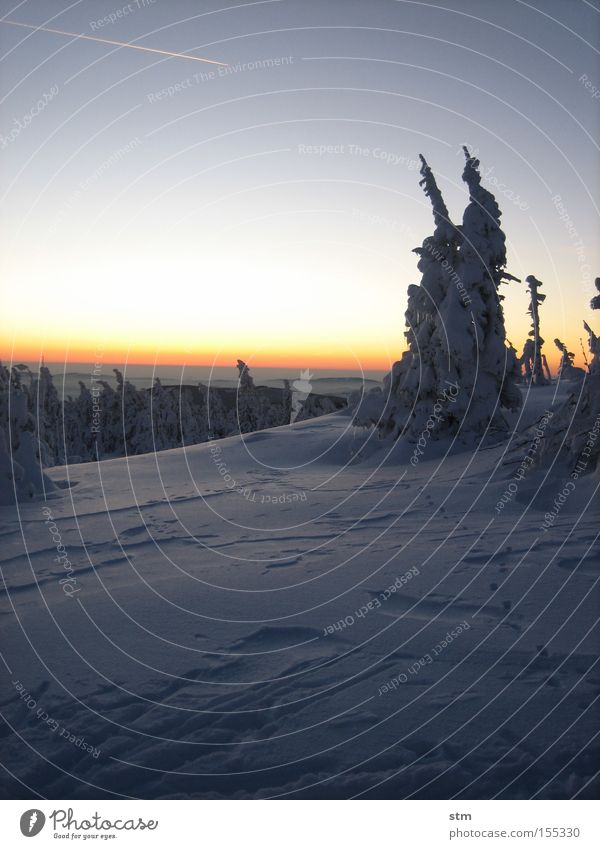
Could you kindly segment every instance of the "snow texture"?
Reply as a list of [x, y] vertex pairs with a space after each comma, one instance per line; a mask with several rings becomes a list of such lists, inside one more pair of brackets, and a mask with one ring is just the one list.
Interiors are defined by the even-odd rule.
[[597, 795], [598, 591], [598, 470], [591, 455], [575, 480], [571, 472], [592, 435], [599, 393], [592, 390], [577, 422], [590, 430], [535, 462], [551, 425], [570, 418], [565, 381], [557, 387], [522, 388], [525, 402], [507, 442], [486, 448], [480, 441], [465, 450], [453, 436], [430, 442], [419, 456], [413, 442], [382, 442], [373, 431], [354, 427], [347, 412], [189, 447], [49, 470], [55, 488], [44, 499], [1, 508], [3, 597], [2, 636], [3, 796], [63, 799], [140, 797], [145, 798], [591, 798]]

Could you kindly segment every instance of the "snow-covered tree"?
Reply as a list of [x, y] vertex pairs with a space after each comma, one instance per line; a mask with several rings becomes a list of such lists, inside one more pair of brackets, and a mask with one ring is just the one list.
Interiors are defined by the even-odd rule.
[[596, 289], [599, 294], [598, 294], [591, 299], [590, 306], [591, 310], [600, 310], [600, 277], [597, 277], [594, 284]]
[[139, 454], [150, 453], [154, 451], [154, 436], [152, 422], [151, 410], [152, 394], [151, 390], [144, 389], [137, 390], [135, 398], [135, 412], [127, 415], [133, 420], [131, 434], [128, 438], [127, 448], [129, 453], [134, 454]]
[[199, 442], [207, 441], [209, 432], [207, 403], [208, 405], [208, 391], [206, 386], [201, 383], [197, 383], [197, 402], [194, 407], [194, 411], [197, 419], [197, 424], [200, 435]]
[[558, 380], [570, 380], [584, 376], [584, 371], [574, 365], [574, 353], [569, 351], [564, 343], [556, 337], [553, 342], [561, 353], [561, 358], [558, 369]]
[[23, 469], [11, 459], [11, 455], [9, 450], [7, 437], [4, 428], [0, 425], [0, 506], [4, 506], [15, 502], [15, 489], [18, 487], [23, 476]]
[[[527, 339], [524, 344], [522, 355], [518, 360], [519, 372], [518, 379], [524, 379], [524, 382], [529, 384], [533, 378], [534, 371], [536, 368], [536, 342], [532, 339]], [[552, 378], [546, 355], [542, 352], [540, 359], [541, 362], [542, 374], [550, 382]], [[535, 385], [544, 385], [538, 383]]]
[[316, 417], [329, 414], [333, 412], [337, 409], [335, 403], [330, 397], [313, 394], [308, 395], [302, 406], [295, 421], [304, 421]]
[[64, 404], [64, 424], [65, 440], [67, 451], [67, 458], [69, 462], [83, 462], [95, 459], [101, 452], [97, 456], [98, 433], [93, 414], [94, 400], [90, 390], [83, 382], [79, 381], [79, 395], [74, 399], [69, 397]]
[[552, 377], [548, 362], [545, 353], [542, 352], [542, 362], [545, 375], [549, 384], [552, 380]]
[[290, 380], [285, 378], [283, 382], [284, 383], [282, 395], [282, 406], [281, 423], [282, 425], [289, 424], [292, 419], [293, 395]]
[[33, 403], [40, 446], [40, 452], [43, 464], [47, 466], [64, 464], [65, 460], [63, 426], [63, 406], [53, 381], [50, 371], [46, 366], [41, 365], [38, 376], [33, 382], [31, 394]]
[[[600, 375], [600, 339], [588, 324], [584, 320], [584, 327], [588, 335], [589, 348], [592, 358], [588, 368], [591, 375]], [[589, 305], [592, 310], [600, 310], [600, 278], [595, 278], [595, 287], [599, 294], [593, 297]]]
[[384, 379], [383, 392], [376, 390], [369, 393], [363, 401], [355, 419], [356, 424], [375, 424], [382, 436], [417, 438], [429, 416], [438, 396], [452, 383], [456, 368], [449, 350], [457, 347], [444, 328], [444, 317], [439, 309], [448, 296], [445, 312], [457, 313], [453, 316], [453, 329], [461, 325], [463, 333], [468, 333], [469, 314], [463, 316], [459, 304], [458, 289], [450, 283], [450, 276], [456, 270], [460, 232], [450, 220], [448, 211], [431, 169], [425, 159], [421, 156], [420, 183], [431, 202], [435, 227], [433, 235], [424, 240], [421, 247], [413, 250], [419, 257], [417, 266], [422, 275], [420, 285], [409, 284], [407, 309], [405, 315], [407, 349]]
[[263, 393], [258, 395], [259, 405], [259, 413], [258, 418], [259, 424], [258, 429], [263, 429], [277, 427], [285, 423], [290, 423], [282, 421], [283, 411], [282, 404], [275, 402], [266, 394]]
[[15, 503], [15, 490], [18, 482], [22, 479], [23, 471], [21, 467], [15, 464], [11, 455], [9, 433], [10, 388], [11, 378], [10, 371], [0, 361], [0, 505]]
[[218, 389], [211, 387], [206, 390], [206, 403], [208, 434], [208, 438], [212, 439], [216, 439], [224, 437], [232, 432], [229, 427], [228, 415], [223, 402], [222, 396]]
[[584, 320], [584, 327], [588, 335], [588, 343], [590, 352], [592, 355], [592, 359], [588, 366], [590, 374], [600, 374], [600, 339], [594, 332], [590, 326]]
[[151, 418], [154, 436], [154, 450], [158, 451], [181, 446], [178, 416], [173, 394], [164, 387], [157, 376], [151, 391]]
[[41, 493], [54, 491], [55, 486], [44, 473], [36, 429], [36, 420], [31, 411], [32, 402], [29, 389], [23, 385], [18, 370], [14, 368], [10, 371], [0, 363], [0, 487], [0, 504], [10, 504], [17, 500], [28, 500]]
[[260, 412], [259, 401], [254, 381], [245, 362], [238, 359], [237, 364], [239, 375], [237, 393], [237, 420], [240, 433], [248, 433], [258, 430], [260, 426]]
[[460, 433], [467, 440], [489, 428], [493, 432], [506, 432], [509, 427], [505, 412], [519, 407], [522, 398], [515, 384], [517, 367], [514, 349], [507, 346], [499, 286], [506, 273], [505, 237], [500, 227], [500, 211], [493, 196], [480, 185], [479, 162], [465, 151], [466, 161], [463, 178], [469, 189], [470, 202], [464, 213], [462, 228], [451, 222], [441, 193], [427, 162], [421, 157], [421, 184], [432, 204], [435, 231], [415, 252], [419, 255], [418, 269], [423, 273], [420, 285], [409, 285], [406, 318], [408, 349], [384, 380], [383, 392], [370, 392], [355, 416], [356, 424], [375, 424], [382, 435], [403, 436], [412, 441], [419, 438], [435, 410], [435, 420], [432, 435]]
[[94, 428], [97, 439], [97, 444], [100, 456], [104, 457], [123, 456], [123, 444], [121, 418], [121, 406], [119, 394], [106, 380], [98, 380], [97, 383], [101, 390], [99, 395], [95, 395], [96, 405], [100, 410]]
[[542, 347], [545, 340], [541, 337], [540, 330], [539, 307], [547, 297], [539, 292], [539, 289], [542, 285], [541, 281], [537, 280], [533, 275], [529, 275], [526, 279], [530, 293], [530, 302], [528, 310], [532, 320], [531, 329], [528, 335], [534, 344], [527, 347], [527, 356], [530, 363], [531, 382], [535, 386], [539, 386], [546, 385], [548, 381], [544, 371], [542, 352]]
[[178, 395], [179, 417], [180, 445], [191, 445], [203, 442], [207, 440], [206, 411], [204, 407], [204, 397], [203, 392], [199, 394], [201, 405], [200, 407], [194, 400], [192, 387], [180, 386], [177, 391]]
[[527, 384], [531, 381], [534, 355], [535, 346], [533, 340], [527, 339], [524, 344], [522, 353], [519, 359], [519, 365], [522, 370], [521, 375]]
[[466, 163], [462, 178], [469, 188], [470, 202], [463, 215], [462, 240], [460, 248], [461, 269], [460, 274], [471, 301], [476, 344], [476, 363], [473, 389], [471, 393], [467, 428], [480, 432], [489, 422], [492, 430], [507, 431], [509, 426], [504, 412], [519, 409], [522, 399], [516, 384], [518, 369], [513, 347], [507, 347], [502, 301], [505, 297], [499, 292], [503, 280], [517, 280], [506, 272], [506, 239], [500, 225], [501, 212], [493, 195], [482, 186], [478, 159], [471, 157], [465, 146]]

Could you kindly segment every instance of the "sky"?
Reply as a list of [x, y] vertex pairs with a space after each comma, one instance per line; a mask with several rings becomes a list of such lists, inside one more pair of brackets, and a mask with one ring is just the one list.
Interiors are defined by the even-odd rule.
[[[550, 364], [556, 365], [555, 336], [565, 341], [581, 363], [582, 319], [599, 329], [588, 305], [600, 267], [598, 248], [600, 73], [600, 12], [588, 0], [455, 0], [426, 3], [401, 0], [269, 0], [248, 3], [193, 0], [43, 0], [1, 3], [2, 19], [197, 57], [171, 56], [0, 23], [1, 276], [0, 355], [6, 361], [44, 358], [48, 361], [234, 364], [238, 357], [253, 365], [382, 370], [402, 354], [407, 285], [420, 282], [413, 250], [432, 230], [431, 210], [419, 184], [418, 155], [423, 153], [434, 171], [454, 222], [460, 222], [468, 197], [461, 179], [464, 143], [480, 158], [484, 184], [500, 202], [508, 247], [508, 272], [522, 279], [531, 273], [543, 282], [542, 331]], [[520, 351], [529, 329], [525, 283], [503, 286], [507, 336]]]

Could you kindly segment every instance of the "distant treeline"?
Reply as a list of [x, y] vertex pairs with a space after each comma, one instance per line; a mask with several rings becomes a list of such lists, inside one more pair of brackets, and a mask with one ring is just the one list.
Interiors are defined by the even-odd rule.
[[346, 406], [345, 398], [311, 394], [306, 381], [285, 382], [282, 389], [256, 386], [246, 364], [238, 360], [239, 380], [237, 388], [216, 388], [203, 385], [164, 386], [157, 377], [150, 389], [138, 389], [115, 368], [116, 386], [92, 376], [89, 386], [79, 381], [79, 395], [60, 398], [48, 368], [42, 365], [37, 375], [23, 364], [9, 369], [0, 363], [0, 504], [13, 502], [15, 488], [19, 497], [30, 497], [50, 483], [41, 470], [46, 467], [154, 452], [288, 424], [326, 414]]

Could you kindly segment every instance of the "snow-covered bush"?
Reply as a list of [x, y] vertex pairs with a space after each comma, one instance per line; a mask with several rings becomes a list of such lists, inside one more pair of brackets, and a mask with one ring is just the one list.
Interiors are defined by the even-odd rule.
[[[589, 333], [590, 351], [592, 355], [588, 376], [584, 374], [584, 384], [569, 397], [554, 416], [551, 425], [545, 433], [540, 454], [540, 463], [556, 463], [566, 466], [573, 481], [582, 476], [598, 470], [600, 466], [600, 348], [598, 338], [589, 326], [583, 322]], [[594, 310], [600, 309], [600, 294], [592, 299], [590, 306]], [[600, 278], [596, 278], [596, 288], [600, 293]]]
[[569, 351], [564, 343], [556, 337], [553, 342], [561, 353], [561, 358], [558, 369], [558, 380], [570, 380], [583, 377], [585, 373], [581, 368], [574, 366], [574, 353]]
[[591, 473], [599, 468], [600, 448], [600, 375], [588, 375], [580, 391], [573, 392], [552, 418], [551, 424], [545, 432], [539, 456], [539, 463], [545, 465], [554, 462], [558, 467], [565, 466], [570, 475], [578, 477]]

